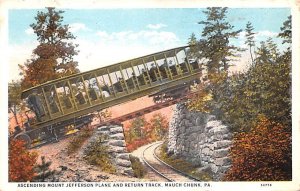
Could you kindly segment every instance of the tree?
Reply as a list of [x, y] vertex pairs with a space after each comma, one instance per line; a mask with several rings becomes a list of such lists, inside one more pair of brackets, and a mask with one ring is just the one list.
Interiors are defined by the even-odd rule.
[[21, 96], [22, 89], [21, 91], [21, 85], [19, 81], [10, 81], [8, 85], [8, 106], [9, 112], [11, 112], [13, 114], [17, 125], [19, 125], [18, 119], [17, 117], [17, 113], [21, 108], [22, 107], [21, 103], [22, 101], [20, 96]]
[[34, 167], [37, 159], [37, 153], [27, 151], [25, 147], [25, 142], [21, 140], [17, 140], [11, 139], [9, 141], [9, 156], [8, 160], [9, 164], [9, 181], [16, 182], [21, 182], [32, 181], [35, 175]]
[[292, 18], [291, 15], [289, 15], [287, 20], [283, 23], [283, 26], [279, 29], [281, 29], [281, 33], [278, 34], [278, 37], [284, 38], [283, 39], [282, 45], [283, 44], [287, 43], [290, 44], [292, 43], [292, 20], [291, 22]]
[[281, 181], [283, 180], [288, 181], [292, 179], [292, 157], [291, 134], [285, 127], [278, 123], [275, 123], [269, 120], [264, 117], [260, 117], [258, 125], [249, 132], [247, 133], [240, 133], [235, 135], [231, 149], [230, 154], [232, 161], [232, 167], [227, 173], [225, 177], [226, 180], [235, 181]]
[[190, 54], [188, 54], [192, 57], [191, 58], [197, 57], [198, 53], [198, 49], [197, 45], [198, 43], [196, 38], [195, 33], [192, 33], [189, 39], [188, 40], [188, 45], [191, 46], [190, 49]]
[[229, 63], [232, 59], [231, 57], [238, 56], [237, 52], [243, 50], [229, 43], [229, 39], [233, 38], [237, 38], [238, 34], [243, 30], [233, 30], [234, 27], [227, 22], [226, 19], [227, 8], [215, 7], [209, 7], [206, 11], [202, 11], [206, 14], [207, 20], [205, 21], [200, 21], [198, 24], [204, 25], [204, 28], [202, 32], [202, 36], [203, 40], [200, 43], [200, 50], [202, 51], [201, 56], [206, 58], [208, 61], [206, 65], [208, 69], [208, 75], [220, 72], [221, 70], [228, 71]]
[[255, 47], [254, 37], [255, 33], [253, 31], [254, 29], [251, 23], [252, 22], [248, 22], [246, 25], [246, 31], [245, 29], [246, 33], [246, 39], [245, 44], [249, 46], [249, 50], [251, 58], [252, 64], [254, 64], [254, 59], [252, 53], [252, 47]]
[[34, 178], [35, 181], [40, 182], [44, 182], [46, 178], [47, 178], [54, 174], [55, 172], [55, 170], [50, 170], [49, 168], [52, 163], [51, 161], [47, 161], [46, 163], [45, 158], [45, 156], [41, 156], [41, 164], [38, 164], [35, 166], [35, 170], [37, 174]]
[[[246, 73], [239, 73], [229, 76], [221, 73], [214, 75], [210, 83], [201, 90], [198, 96], [190, 101], [189, 108], [195, 110], [212, 113], [229, 126], [233, 132], [249, 131], [252, 127], [256, 125], [258, 115], [262, 114], [271, 120], [282, 124], [287, 127], [291, 127], [291, 79], [290, 75], [291, 67], [291, 63], [282, 61], [281, 56], [273, 62], [269, 62], [270, 54], [265, 54], [265, 60], [260, 59], [259, 64], [252, 65]], [[264, 47], [266, 52], [270, 52], [268, 48]]]
[[256, 56], [255, 62], [259, 64], [269, 63], [273, 63], [273, 64], [277, 62], [277, 58], [278, 59], [280, 54], [278, 49], [277, 46], [272, 39], [273, 38], [268, 38], [266, 42], [262, 41], [261, 43], [260, 41], [260, 46], [257, 50], [256, 52], [257, 58]]
[[195, 34], [196, 33], [192, 33], [189, 39], [187, 40], [189, 40], [188, 44], [191, 45], [196, 45], [197, 44], [197, 40]]
[[281, 57], [279, 58], [282, 62], [291, 63], [291, 58], [292, 52], [291, 48], [292, 38], [292, 29], [291, 16], [289, 16], [287, 20], [283, 23], [283, 26], [279, 29], [281, 29], [281, 33], [277, 36], [283, 38], [283, 40], [282, 44], [288, 44], [288, 48], [287, 49]]
[[155, 113], [147, 124], [145, 128], [147, 136], [148, 137], [153, 141], [158, 140], [162, 140], [163, 138], [166, 134], [168, 130], [168, 122], [165, 116], [159, 113], [156, 114]]
[[130, 127], [130, 131], [132, 135], [133, 139], [139, 138], [143, 138], [145, 135], [144, 131], [143, 130], [144, 126], [148, 123], [147, 122], [144, 116], [142, 117], [138, 117], [131, 121]]
[[63, 18], [62, 14], [65, 12], [61, 11], [57, 11], [53, 8], [47, 8], [47, 12], [38, 12], [35, 18], [36, 22], [30, 25], [37, 37], [39, 44], [33, 51], [32, 58], [28, 60], [24, 65], [19, 65], [23, 78], [21, 84], [23, 89], [43, 83], [50, 80], [68, 75], [79, 72], [77, 68], [78, 64], [77, 62], [73, 60], [73, 56], [77, 55], [79, 51], [75, 50], [78, 45], [70, 42], [76, 38], [69, 31], [69, 25], [62, 25]]

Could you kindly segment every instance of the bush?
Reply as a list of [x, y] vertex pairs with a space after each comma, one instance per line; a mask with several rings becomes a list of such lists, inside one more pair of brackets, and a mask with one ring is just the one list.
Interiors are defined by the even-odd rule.
[[235, 135], [230, 153], [232, 161], [232, 167], [227, 173], [225, 177], [226, 180], [235, 181], [284, 181], [291, 180], [292, 176], [292, 164], [291, 133], [280, 124], [272, 122], [264, 117], [260, 117], [258, 125], [249, 132], [245, 133], [246, 132], [239, 133]]
[[134, 172], [134, 176], [138, 178], [143, 178], [146, 173], [146, 171], [143, 165], [140, 161], [139, 158], [135, 157], [131, 155], [129, 155], [132, 166], [132, 168]]
[[108, 152], [108, 146], [103, 145], [105, 138], [104, 136], [100, 136], [97, 140], [90, 145], [85, 152], [85, 156], [84, 158], [89, 164], [98, 166], [104, 171], [110, 173], [115, 173], [116, 171], [116, 170], [111, 161], [111, 159]]
[[37, 174], [34, 178], [34, 181], [39, 182], [43, 182], [49, 177], [53, 175], [56, 171], [54, 170], [50, 170], [49, 168], [52, 163], [51, 161], [47, 161], [46, 163], [45, 156], [41, 156], [41, 164], [37, 164], [35, 167], [35, 172], [36, 170]]
[[88, 127], [85, 127], [80, 130], [77, 135], [75, 135], [69, 143], [67, 147], [67, 151], [68, 155], [75, 153], [78, 149], [80, 149], [86, 140], [90, 137], [91, 137], [92, 133], [93, 133], [93, 129]]
[[32, 181], [35, 175], [34, 167], [37, 160], [37, 153], [33, 152], [29, 152], [25, 147], [25, 142], [21, 140], [17, 140], [11, 139], [9, 142], [9, 181], [16, 182], [21, 182]]

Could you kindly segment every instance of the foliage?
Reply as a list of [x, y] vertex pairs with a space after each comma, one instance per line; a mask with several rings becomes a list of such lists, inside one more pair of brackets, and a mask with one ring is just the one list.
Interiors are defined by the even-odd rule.
[[[212, 100], [208, 100], [209, 103], [205, 103], [215, 115], [225, 123], [229, 124], [233, 131], [247, 131], [256, 124], [256, 119], [259, 114], [263, 114], [273, 121], [279, 122], [291, 128], [291, 105], [290, 90], [291, 86], [290, 71], [290, 64], [286, 63], [273, 64], [267, 63], [266, 64], [258, 65], [251, 67], [248, 72], [244, 74], [242, 73], [233, 75], [225, 79], [217, 79], [213, 87], [210, 91], [212, 94]], [[199, 101], [194, 99], [194, 107], [198, 102], [203, 102], [203, 98]]]
[[138, 178], [143, 178], [145, 176], [146, 172], [146, 170], [143, 165], [140, 161], [138, 157], [135, 157], [131, 155], [129, 155], [132, 166], [132, 168], [134, 172], [134, 176]]
[[[210, 82], [200, 91], [199, 96], [192, 100], [189, 104], [190, 109], [201, 111], [208, 111], [215, 115], [224, 122], [230, 125], [230, 126], [234, 132], [247, 131], [252, 127], [256, 125], [256, 119], [259, 114], [263, 114], [271, 120], [277, 122], [279, 122], [288, 127], [291, 127], [291, 83], [290, 72], [291, 70], [290, 57], [287, 52], [280, 56], [270, 40], [268, 46], [259, 48], [267, 50], [257, 57], [256, 64], [251, 66], [247, 72], [243, 73], [238, 73], [228, 76], [224, 73], [212, 75]], [[207, 96], [211, 96], [212, 99], [203, 99]]]
[[189, 42], [188, 40], [188, 45], [192, 46], [197, 44], [197, 40], [195, 34], [196, 33], [192, 33], [189, 39], [188, 38]]
[[9, 181], [16, 182], [21, 182], [32, 181], [35, 175], [34, 167], [37, 159], [37, 153], [33, 152], [29, 152], [25, 147], [25, 142], [21, 140], [15, 139], [17, 140], [11, 139], [9, 141], [9, 156], [8, 160], [9, 164]]
[[252, 47], [255, 47], [255, 43], [254, 38], [255, 33], [253, 31], [254, 29], [251, 22], [248, 22], [246, 25], [246, 30], [245, 28], [246, 36], [245, 34], [246, 39], [245, 44], [249, 46], [249, 50], [251, 58], [252, 64], [254, 64], [254, 59], [252, 53]]
[[8, 83], [8, 106], [9, 112], [13, 113], [15, 120], [17, 125], [19, 125], [19, 123], [17, 117], [17, 112], [23, 108], [21, 97], [21, 91], [22, 93], [21, 86], [21, 85], [19, 81], [12, 81]]
[[80, 130], [77, 135], [73, 137], [71, 141], [69, 143], [67, 147], [67, 152], [69, 155], [75, 153], [84, 143], [92, 134], [93, 133], [93, 129], [89, 127], [85, 127]]
[[268, 181], [291, 180], [292, 161], [291, 146], [291, 133], [287, 131], [285, 127], [278, 123], [275, 123], [269, 120], [264, 117], [260, 117], [258, 125], [249, 132], [247, 133], [243, 132], [235, 135], [230, 153], [232, 160], [232, 166], [225, 176], [226, 180], [241, 181]]
[[279, 56], [279, 52], [277, 46], [273, 41], [272, 38], [268, 38], [266, 42], [262, 41], [260, 44], [260, 46], [255, 53], [257, 56], [255, 60], [255, 63], [259, 64], [270, 63], [276, 63], [277, 60]]
[[[199, 96], [191, 100], [188, 105], [190, 109], [201, 111], [209, 112], [228, 125], [233, 132], [237, 133], [235, 137], [231, 154], [233, 165], [227, 176], [227, 180], [291, 180], [291, 130], [292, 126], [291, 122], [291, 50], [289, 46], [286, 51], [280, 52], [277, 46], [271, 38], [266, 41], [261, 43], [255, 52], [256, 58], [253, 65], [246, 71], [242, 73], [236, 73], [229, 76], [226, 72], [221, 72], [210, 74], [209, 81], [200, 88]], [[284, 43], [289, 43], [289, 25], [287, 20], [285, 23], [286, 27], [282, 27], [281, 37], [285, 39]], [[248, 26], [250, 32], [252, 26]], [[266, 117], [258, 120], [261, 116]]]
[[84, 159], [90, 164], [99, 166], [103, 171], [110, 173], [115, 173], [116, 171], [116, 170], [111, 161], [111, 159], [108, 152], [108, 146], [103, 145], [103, 141], [104, 142], [106, 138], [104, 136], [100, 136], [97, 140], [92, 143], [91, 144], [85, 152], [85, 156]]
[[279, 37], [283, 38], [283, 44], [286, 43], [291, 44], [292, 42], [292, 16], [290, 16], [292, 15], [288, 16], [287, 20], [283, 23], [283, 26], [279, 29], [281, 29], [281, 33], [278, 34]]
[[129, 131], [125, 132], [126, 142], [129, 143], [135, 140], [142, 138], [144, 138], [144, 133], [143, 129], [146, 123], [147, 123], [145, 118], [143, 115], [142, 117], [138, 117], [130, 121], [129, 127]]
[[183, 159], [177, 156], [168, 154], [167, 149], [167, 144], [165, 143], [163, 143], [160, 150], [159, 154], [159, 158], [171, 166], [179, 170], [188, 174], [193, 177], [198, 179], [202, 181], [211, 181], [212, 179], [212, 173], [210, 172], [199, 172], [195, 170], [198, 168], [198, 167]]
[[[248, 131], [257, 124], [257, 118], [259, 114], [263, 114], [272, 121], [279, 122], [291, 129], [291, 51], [289, 46], [283, 53], [280, 53], [276, 45], [270, 37], [266, 42], [261, 42], [255, 53], [256, 55], [255, 64], [250, 67], [248, 71], [241, 73], [237, 73], [230, 76], [226, 72], [220, 72], [216, 74], [211, 74], [207, 83], [200, 87], [200, 91], [197, 97], [191, 100], [188, 105], [190, 109], [205, 112], [209, 112], [216, 115], [219, 119], [226, 123], [231, 127], [233, 132]], [[279, 36], [285, 39], [285, 43], [291, 42], [291, 24], [290, 26], [291, 18], [290, 16], [281, 29], [282, 31]], [[253, 27], [248, 22], [246, 31], [248, 35], [246, 44], [253, 46]], [[211, 9], [210, 12], [216, 14], [220, 13], [224, 14], [224, 11], [217, 11]], [[212, 33], [218, 30], [214, 28], [210, 28]]]
[[55, 170], [50, 170], [49, 168], [52, 163], [51, 161], [47, 161], [46, 163], [45, 158], [45, 156], [41, 156], [41, 164], [38, 164], [35, 166], [35, 170], [37, 174], [34, 178], [35, 181], [40, 182], [44, 182], [46, 178], [47, 178], [54, 174], [55, 172]]
[[156, 114], [155, 113], [146, 125], [145, 129], [146, 133], [145, 133], [148, 138], [150, 138], [150, 140], [155, 141], [162, 140], [167, 133], [168, 129], [168, 122], [166, 118], [166, 117], [159, 113]]
[[62, 25], [63, 19], [63, 11], [57, 11], [53, 8], [47, 8], [47, 12], [38, 11], [37, 15], [35, 18], [35, 22], [30, 25], [37, 37], [39, 44], [33, 51], [32, 58], [28, 60], [24, 65], [19, 65], [23, 78], [21, 84], [23, 89], [43, 83], [50, 80], [68, 75], [79, 72], [77, 68], [78, 63], [73, 60], [73, 56], [77, 55], [79, 51], [75, 50], [78, 45], [71, 42], [75, 38], [69, 31], [69, 25]]
[[128, 152], [131, 152], [138, 148], [151, 142], [153, 142], [149, 139], [145, 138], [137, 138], [139, 139], [135, 139], [131, 141], [130, 142], [126, 140], [126, 147]]
[[207, 18], [205, 21], [197, 22], [205, 26], [202, 32], [202, 39], [199, 43], [199, 50], [201, 50], [201, 56], [207, 59], [208, 61], [206, 65], [208, 70], [208, 75], [219, 72], [223, 70], [227, 71], [229, 67], [229, 63], [232, 59], [232, 57], [236, 57], [238, 52], [242, 50], [240, 48], [230, 44], [229, 39], [233, 38], [237, 38], [238, 34], [243, 30], [233, 30], [234, 26], [230, 25], [230, 23], [226, 21], [227, 8], [217, 7], [210, 7], [206, 9], [208, 10], [203, 11]]
[[110, 111], [106, 109], [104, 110], [99, 111], [101, 110], [99, 110], [97, 111], [99, 120], [100, 120], [100, 123], [111, 118], [112, 114], [111, 111]]
[[168, 122], [165, 116], [159, 113], [160, 114], [154, 114], [150, 120], [146, 121], [145, 117], [139, 117], [132, 120], [129, 126], [128, 130], [125, 131], [126, 146], [128, 151], [130, 152], [141, 146], [154, 141], [161, 140], [166, 136], [168, 128]]
[[292, 49], [291, 51], [292, 35], [292, 25], [291, 16], [289, 16], [287, 20], [283, 23], [283, 26], [279, 29], [281, 29], [281, 33], [279, 33], [278, 37], [284, 38], [283, 39], [282, 45], [283, 44], [287, 43], [288, 45], [287, 49], [279, 58], [280, 61], [283, 62], [287, 63], [291, 63], [291, 57]]
[[207, 113], [211, 112], [209, 102], [211, 99], [211, 94], [209, 90], [204, 87], [204, 85], [199, 85], [199, 90], [197, 94], [195, 95], [194, 99], [190, 100], [189, 101], [187, 105], [190, 110], [198, 111], [200, 112]]

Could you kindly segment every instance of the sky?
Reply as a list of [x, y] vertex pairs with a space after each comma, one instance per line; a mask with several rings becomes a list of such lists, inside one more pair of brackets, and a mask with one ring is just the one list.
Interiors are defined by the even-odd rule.
[[[152, 53], [180, 46], [187, 45], [188, 40], [192, 33], [196, 34], [197, 39], [200, 39], [203, 26], [197, 23], [207, 18], [203, 12], [204, 8], [151, 8], [147, 9], [60, 9], [64, 11], [63, 15], [64, 19], [63, 23], [70, 25], [70, 31], [77, 37], [73, 42], [79, 45], [79, 54], [73, 58], [79, 62], [79, 70], [85, 71], [97, 68]], [[8, 13], [9, 55], [9, 81], [13, 80], [20, 79], [18, 67], [18, 64], [22, 64], [31, 57], [32, 51], [38, 44], [36, 37], [29, 24], [36, 22], [34, 18], [38, 11], [45, 11], [45, 9], [10, 9]], [[283, 23], [291, 13], [290, 8], [228, 8], [227, 20], [233, 25], [235, 30], [241, 29], [245, 29], [246, 24], [249, 20], [253, 25], [257, 43], [270, 37], [272, 37], [282, 50], [281, 40], [276, 37]], [[245, 32], [241, 32], [238, 39], [230, 41], [234, 44], [241, 47], [245, 47]], [[239, 62], [240, 69], [246, 66], [249, 61], [249, 54], [245, 52]]]

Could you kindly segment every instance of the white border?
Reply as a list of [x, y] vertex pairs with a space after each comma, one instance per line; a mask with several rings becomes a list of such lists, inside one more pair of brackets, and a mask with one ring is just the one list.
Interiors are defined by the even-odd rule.
[[[150, 0], [152, 1], [139, 0], [68, 0], [0, 0], [0, 68], [0, 78], [1, 82], [0, 91], [0, 104], [1, 112], [0, 119], [1, 123], [0, 142], [0, 162], [1, 166], [0, 181], [0, 190], [7, 190], [11, 191], [16, 190], [41, 190], [41, 188], [34, 189], [32, 188], [17, 188], [15, 183], [7, 183], [8, 179], [7, 154], [8, 150], [7, 137], [7, 130], [8, 124], [7, 119], [7, 102], [8, 64], [8, 30], [8, 9], [26, 9], [43, 8], [49, 6], [60, 8], [82, 9], [113, 8], [185, 8], [198, 7], [223, 6], [234, 8], [266, 8], [287, 7], [292, 9], [293, 35], [293, 51], [292, 82], [292, 99], [293, 129], [293, 182], [264, 182], [271, 183], [273, 187], [262, 187], [260, 182], [213, 182], [211, 188], [185, 188], [183, 189], [192, 190], [252, 190], [289, 190], [300, 190], [300, 178], [299, 180], [300, 165], [299, 161], [300, 157], [299, 147], [300, 141], [300, 109], [299, 105], [300, 91], [300, 40], [299, 36], [300, 22], [300, 0], [243, 0], [180, 0]], [[162, 189], [166, 190], [166, 188], [114, 188], [114, 190], [153, 190]], [[88, 190], [112, 190], [109, 188], [94, 188]], [[184, 188], [174, 187], [169, 189], [176, 190], [181, 190]], [[84, 188], [72, 188], [72, 190], [87, 190]], [[58, 188], [52, 189], [48, 188], [42, 190], [57, 190]]]

